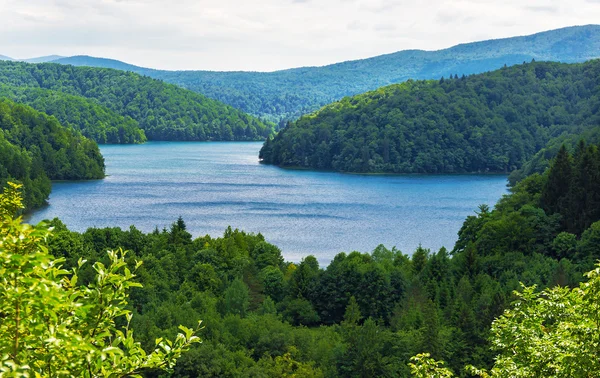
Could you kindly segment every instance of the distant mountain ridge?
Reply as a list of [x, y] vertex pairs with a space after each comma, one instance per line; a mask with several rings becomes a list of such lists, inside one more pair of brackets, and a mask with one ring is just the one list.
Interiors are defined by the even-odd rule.
[[137, 66], [113, 59], [96, 57], [84, 55], [75, 55], [77, 56], [65, 57], [50, 61], [53, 63], [63, 64], [77, 66], [85, 66], [103, 68], [108, 68], [139, 73], [145, 73], [149, 71], [161, 72], [162, 71]]
[[3, 55], [0, 55], [0, 62], [1, 60], [10, 61], [20, 61], [30, 63], [43, 63], [52, 61], [60, 59], [67, 58], [66, 57], [58, 55], [53, 55], [37, 57], [26, 59], [17, 59]]
[[26, 59], [21, 60], [21, 61], [29, 63], [42, 63], [54, 61], [56, 60], [65, 58], [64, 56], [54, 55], [48, 55], [50, 56], [45, 56], [32, 58]]
[[312, 112], [327, 104], [347, 96], [363, 93], [386, 85], [403, 82], [408, 79], [438, 79], [443, 76], [480, 73], [533, 60], [555, 61], [569, 63], [581, 62], [600, 57], [600, 24], [562, 28], [524, 36], [461, 44], [437, 51], [407, 50], [360, 60], [343, 62], [321, 67], [303, 67], [265, 73], [255, 72], [175, 71], [154, 70], [125, 63], [117, 60], [84, 56], [56, 59], [55, 63], [119, 69], [138, 73], [169, 82], [216, 99], [248, 113], [274, 121], [297, 118], [301, 115]]

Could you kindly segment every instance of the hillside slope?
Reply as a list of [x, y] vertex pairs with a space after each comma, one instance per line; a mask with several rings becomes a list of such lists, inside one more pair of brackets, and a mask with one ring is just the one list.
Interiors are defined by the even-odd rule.
[[[580, 313], [591, 318], [582, 322], [577, 308], [566, 304], [547, 306], [549, 298], [569, 298], [568, 289], [576, 286], [600, 258], [600, 154], [597, 146], [580, 146], [571, 156], [563, 151], [544, 175], [533, 175], [511, 189], [492, 210], [485, 204], [465, 220], [452, 253], [445, 248], [433, 251], [420, 247], [406, 255], [396, 248], [377, 247], [372, 253], [338, 253], [328, 266], [320, 267], [316, 256], [305, 256], [300, 263], [285, 262], [281, 250], [262, 236], [228, 228], [221, 237], [214, 238], [208, 235], [193, 239], [182, 217], [164, 230], [146, 234], [135, 228], [90, 228], [84, 233], [71, 232], [58, 218], [51, 222], [55, 232], [49, 243], [50, 253], [66, 257], [65, 268], [76, 267], [80, 257], [89, 261], [79, 275], [84, 282], [94, 277], [93, 262], [106, 260], [106, 250], [126, 249], [144, 263], [136, 273], [142, 287], [132, 293], [129, 301], [136, 310], [130, 326], [145, 349], [154, 347], [156, 338], [176, 333], [179, 324], [191, 327], [203, 319], [202, 343], [182, 356], [174, 370], [173, 378], [196, 377], [410, 377], [410, 357], [427, 350], [434, 358], [444, 358], [458, 377], [468, 363], [488, 370], [497, 360], [498, 352], [518, 360], [525, 373], [495, 375], [505, 377], [597, 377], [600, 367], [596, 350], [584, 349], [585, 358], [572, 358], [575, 349], [596, 343], [589, 340], [600, 333], [592, 318], [598, 314], [596, 306]], [[490, 326], [507, 309], [526, 325], [535, 324], [533, 331], [503, 321], [505, 342], [498, 343]], [[514, 291], [526, 292], [521, 284], [541, 289], [559, 286], [560, 293], [540, 299], [529, 299], [513, 306]], [[561, 374], [536, 374], [555, 361], [554, 344], [569, 351], [560, 366], [564, 371], [577, 363], [584, 366], [580, 373], [573, 369]], [[541, 311], [529, 311], [532, 302], [546, 307]], [[587, 302], [597, 304], [597, 291]], [[420, 377], [440, 377], [429, 371]], [[556, 323], [553, 319], [564, 319], [570, 323]], [[524, 342], [536, 347], [520, 348]], [[523, 334], [532, 336], [521, 342]]]
[[17, 180], [23, 184], [24, 190], [25, 205], [29, 209], [41, 206], [47, 198], [50, 192], [50, 180], [74, 180], [95, 179], [104, 178], [104, 162], [96, 143], [63, 126], [55, 119], [26, 106], [7, 100], [0, 100], [0, 188], [9, 180]]
[[266, 73], [250, 72], [172, 71], [154, 70], [127, 64], [116, 60], [79, 56], [55, 60], [56, 63], [84, 66], [106, 67], [135, 72], [163, 80], [200, 93], [223, 102], [248, 113], [275, 121], [283, 119], [293, 119], [339, 99], [410, 79], [438, 79], [443, 76], [480, 73], [533, 60], [557, 61], [569, 63], [580, 62], [600, 57], [600, 25], [590, 25], [558, 29], [521, 37], [516, 37], [463, 44], [437, 51], [408, 50], [361, 60], [351, 61], [320, 67], [306, 67]]
[[271, 141], [267, 141], [260, 152], [260, 157], [264, 162], [278, 165], [352, 172], [425, 173], [508, 172], [519, 167], [547, 144], [549, 140], [562, 134], [597, 126], [600, 121], [600, 59], [581, 64], [566, 64], [545, 62], [524, 64], [473, 76], [435, 81], [411, 81], [386, 87], [334, 103], [287, 126]]
[[144, 131], [140, 129], [138, 123], [129, 117], [124, 117], [90, 99], [84, 97], [66, 94], [61, 92], [34, 87], [13, 87], [0, 84], [0, 97], [6, 97], [16, 102], [28, 105], [39, 111], [56, 117], [63, 125], [79, 131], [85, 136], [101, 144], [119, 144], [142, 143], [146, 141]]
[[0, 61], [0, 84], [16, 87], [40, 88], [88, 98], [93, 100], [124, 117], [129, 117], [138, 122], [149, 140], [254, 140], [263, 139], [272, 133], [272, 127], [236, 109], [201, 95], [155, 79], [144, 77], [134, 73], [108, 69], [69, 66], [56, 64], [32, 64]]

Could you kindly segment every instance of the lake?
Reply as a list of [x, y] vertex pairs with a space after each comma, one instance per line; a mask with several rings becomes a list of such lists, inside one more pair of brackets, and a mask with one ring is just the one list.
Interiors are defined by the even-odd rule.
[[262, 233], [268, 241], [280, 247], [286, 260], [298, 262], [306, 255], [314, 254], [322, 264], [327, 264], [338, 253], [355, 251], [370, 252], [380, 243], [390, 248], [394, 246], [410, 255], [418, 245], [436, 250], [443, 246], [451, 249], [465, 217], [474, 213], [479, 204], [493, 205], [506, 192], [506, 175], [356, 175], [283, 169], [260, 164], [257, 159], [261, 142], [151, 142], [141, 145], [101, 145], [101, 151], [105, 158], [107, 177], [101, 181], [54, 182], [48, 206], [32, 214], [29, 221], [35, 223], [43, 219], [58, 217], [72, 230], [83, 231], [89, 227], [119, 226], [126, 229], [132, 224], [146, 232], [170, 226], [179, 216], [183, 217], [189, 231], [195, 236], [205, 235], [220, 236], [229, 225], [249, 232]]

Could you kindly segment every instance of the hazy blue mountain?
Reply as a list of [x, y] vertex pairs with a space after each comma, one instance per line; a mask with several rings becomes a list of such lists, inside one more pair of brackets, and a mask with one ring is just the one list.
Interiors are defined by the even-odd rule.
[[11, 61], [19, 61], [31, 63], [43, 63], [53, 61], [59, 59], [66, 58], [63, 56], [57, 55], [53, 55], [37, 57], [26, 59], [17, 59], [9, 57], [4, 55], [0, 55], [0, 60]]
[[30, 63], [43, 63], [53, 61], [59, 59], [65, 58], [65, 57], [57, 55], [51, 55], [47, 56], [37, 57], [26, 59], [20, 60], [22, 61]]
[[533, 59], [574, 63], [600, 57], [600, 24], [570, 27], [538, 33], [533, 35], [462, 44], [446, 49], [436, 51], [408, 50], [361, 60], [349, 61], [321, 67], [305, 67], [265, 73], [250, 72], [176, 71], [162, 71], [139, 67], [114, 60], [81, 56], [59, 59], [56, 63], [121, 69], [139, 73], [163, 80], [200, 93], [228, 104], [251, 114], [275, 120], [292, 119], [315, 110], [326, 104], [350, 95], [358, 94], [390, 84], [402, 82], [408, 79], [431, 79], [443, 76], [479, 73], [529, 61]]
[[162, 72], [160, 71], [141, 67], [129, 64], [118, 60], [112, 59], [93, 57], [85, 55], [77, 55], [79, 56], [65, 57], [51, 61], [52, 63], [67, 64], [75, 66], [83, 66], [107, 68], [136, 72], [145, 72], [149, 71]]

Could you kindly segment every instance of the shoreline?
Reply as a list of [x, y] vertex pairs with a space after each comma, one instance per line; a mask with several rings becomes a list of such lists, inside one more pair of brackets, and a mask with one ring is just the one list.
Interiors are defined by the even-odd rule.
[[370, 176], [462, 176], [479, 176], [483, 175], [488, 176], [504, 176], [508, 177], [511, 173], [501, 172], [440, 172], [436, 173], [420, 172], [408, 172], [404, 173], [384, 172], [356, 172], [340, 171], [297, 166], [282, 166], [266, 163], [259, 161], [260, 165], [273, 166], [284, 170], [297, 171], [322, 172], [325, 173], [337, 173], [347, 175]]

